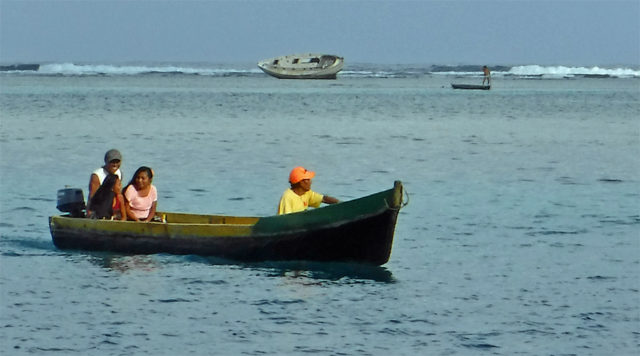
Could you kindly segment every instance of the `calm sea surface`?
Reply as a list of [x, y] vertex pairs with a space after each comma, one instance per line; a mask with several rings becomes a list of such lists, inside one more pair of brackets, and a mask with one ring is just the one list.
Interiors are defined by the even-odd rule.
[[[492, 91], [453, 91], [448, 84], [456, 78], [441, 76], [394, 78], [340, 78], [334, 81], [283, 81], [264, 76], [226, 77], [154, 74], [107, 76], [0, 75], [0, 355], [638, 355], [640, 344], [640, 80], [631, 78], [532, 80], [503, 78], [495, 81]], [[291, 168], [299, 164], [317, 172], [313, 189], [346, 200], [390, 188], [395, 180], [401, 180], [409, 194], [409, 204], [400, 212], [391, 260], [382, 267], [302, 262], [246, 264], [196, 256], [128, 255], [57, 250], [52, 244], [47, 218], [56, 213], [56, 190], [68, 186], [87, 189], [90, 172], [102, 164], [103, 154], [112, 147], [123, 152], [123, 173], [127, 181], [140, 164], [154, 168], [160, 210], [266, 216], [274, 214]]]

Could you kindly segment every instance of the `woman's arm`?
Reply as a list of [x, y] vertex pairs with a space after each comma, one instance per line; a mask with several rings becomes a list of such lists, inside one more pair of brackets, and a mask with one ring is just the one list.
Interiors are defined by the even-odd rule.
[[154, 201], [149, 212], [149, 214], [146, 219], [143, 220], [146, 222], [150, 222], [154, 218], [156, 213], [157, 201]]
[[116, 199], [117, 199], [119, 203], [120, 209], [121, 220], [127, 220], [127, 206], [125, 203], [124, 199], [123, 194], [117, 194]]
[[138, 218], [134, 215], [132, 210], [130, 209], [129, 208], [129, 202], [125, 195], [124, 199], [125, 205], [124, 211], [125, 209], [127, 220], [136, 221], [138, 221]]

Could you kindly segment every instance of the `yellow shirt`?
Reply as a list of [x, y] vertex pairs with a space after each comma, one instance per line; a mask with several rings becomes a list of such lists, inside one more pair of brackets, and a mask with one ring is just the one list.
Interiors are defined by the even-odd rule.
[[301, 196], [297, 194], [290, 189], [287, 189], [283, 194], [280, 201], [278, 209], [278, 215], [298, 212], [306, 210], [309, 206], [318, 208], [321, 204], [323, 199], [323, 195], [312, 191], [311, 190], [306, 192]]

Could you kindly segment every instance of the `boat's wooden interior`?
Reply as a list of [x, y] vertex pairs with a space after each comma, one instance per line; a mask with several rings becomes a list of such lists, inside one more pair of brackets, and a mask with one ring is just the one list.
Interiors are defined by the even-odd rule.
[[183, 213], [157, 212], [156, 216], [164, 217], [165, 221], [168, 223], [197, 224], [244, 225], [254, 225], [261, 218], [255, 217], [239, 217], [235, 216], [213, 215], [187, 214]]

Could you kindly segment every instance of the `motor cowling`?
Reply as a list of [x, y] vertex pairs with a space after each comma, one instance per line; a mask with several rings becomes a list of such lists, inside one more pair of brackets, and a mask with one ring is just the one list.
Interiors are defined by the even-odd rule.
[[85, 212], [86, 206], [84, 198], [82, 189], [76, 188], [66, 188], [58, 190], [57, 195], [57, 209], [63, 212], [70, 213], [71, 216], [76, 217], [85, 217]]

